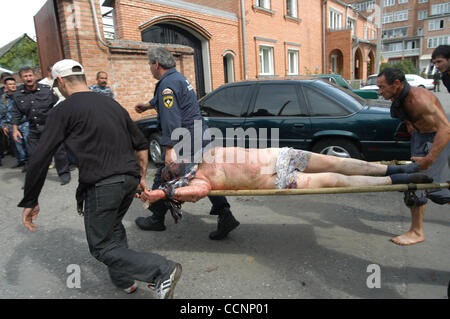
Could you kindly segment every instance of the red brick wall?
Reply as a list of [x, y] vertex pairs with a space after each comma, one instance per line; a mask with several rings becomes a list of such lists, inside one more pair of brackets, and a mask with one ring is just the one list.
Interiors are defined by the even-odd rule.
[[[116, 41], [112, 41], [109, 48], [97, 40], [94, 21], [89, 1], [74, 0], [58, 2], [58, 11], [61, 27], [65, 57], [79, 61], [85, 67], [88, 85], [94, 84], [96, 80], [96, 72], [101, 71], [108, 72], [108, 83], [116, 94], [117, 101], [128, 110], [133, 119], [139, 119], [154, 115], [153, 111], [146, 112], [142, 115], [136, 114], [134, 110], [134, 105], [139, 102], [149, 101], [152, 97], [156, 81], [151, 74], [146, 53], [149, 48], [156, 44]], [[177, 69], [181, 72], [195, 85], [193, 49], [181, 46], [174, 47], [166, 46], [174, 55], [177, 62]], [[97, 7], [97, 17], [101, 17], [100, 12], [99, 0], [95, 0]], [[99, 24], [102, 31], [102, 23], [100, 18]], [[74, 11], [69, 10], [74, 7]]]

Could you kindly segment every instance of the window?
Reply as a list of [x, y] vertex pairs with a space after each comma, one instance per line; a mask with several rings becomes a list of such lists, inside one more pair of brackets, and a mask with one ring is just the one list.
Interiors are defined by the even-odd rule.
[[357, 3], [352, 4], [353, 7], [359, 11], [369, 11], [375, 9], [375, 0], [370, 0], [372, 1], [369, 1]]
[[391, 13], [385, 13], [387, 14], [383, 14], [382, 24], [383, 22], [383, 24], [392, 23], [393, 21], [393, 14]]
[[450, 44], [449, 39], [450, 37], [448, 36], [443, 36], [439, 37], [432, 37], [428, 38], [427, 45], [428, 48], [435, 48], [440, 45], [446, 45]]
[[376, 36], [375, 30], [371, 30], [371, 40], [374, 40]]
[[418, 11], [418, 20], [422, 20], [426, 18], [427, 18], [428, 12], [428, 10], [420, 10], [422, 11]]
[[383, 47], [383, 51], [386, 52], [395, 52], [402, 51], [403, 49], [403, 43], [401, 42], [395, 42], [397, 43], [393, 43], [385, 44]]
[[356, 34], [355, 33], [355, 20], [348, 18], [347, 21], [347, 28], [352, 30], [352, 35]]
[[433, 20], [429, 21], [429, 31], [433, 31], [440, 30], [444, 29], [444, 19], [441, 19], [437, 20]]
[[207, 116], [220, 117], [240, 117], [244, 107], [246, 111], [248, 104], [248, 100], [247, 96], [251, 90], [251, 85], [242, 85], [240, 86], [235, 86], [227, 87], [223, 89], [218, 91], [214, 94], [209, 97], [203, 102], [201, 102], [201, 110], [207, 114]]
[[448, 3], [444, 3], [432, 5], [432, 15], [445, 14], [450, 12], [450, 3], [446, 2]]
[[297, 18], [298, 17], [297, 6], [297, 0], [286, 0], [287, 16], [293, 17]]
[[330, 17], [329, 28], [333, 30], [338, 30], [342, 28], [342, 13], [339, 12], [334, 10], [330, 10]]
[[368, 38], [368, 28], [366, 25], [364, 28], [364, 40], [367, 40]]
[[422, 36], [423, 34], [423, 28], [419, 27], [417, 30], [417, 34], [418, 36]]
[[270, 9], [270, 0], [256, 0], [256, 6], [267, 9]]
[[395, 0], [384, 0], [384, 7], [394, 6], [395, 4]]
[[298, 75], [298, 64], [299, 54], [298, 50], [289, 49], [288, 52], [288, 75]]
[[394, 21], [398, 22], [399, 21], [404, 21], [408, 20], [408, 10], [400, 10], [402, 11], [398, 11], [394, 12]]
[[254, 110], [251, 116], [301, 116], [301, 114], [296, 87], [295, 85], [269, 84], [267, 85], [261, 85], [256, 100]]
[[383, 38], [386, 39], [398, 37], [403, 37], [407, 36], [408, 27], [404, 27], [402, 28], [388, 29], [383, 32]]
[[415, 41], [407, 41], [406, 44], [406, 49], [408, 50], [412, 50], [418, 48], [417, 42]]
[[404, 4], [408, 3], [408, 0], [398, 0], [398, 4]]
[[317, 117], [324, 116], [344, 116], [350, 114], [347, 110], [338, 104], [332, 99], [331, 99], [319, 92], [315, 90], [305, 86], [304, 91], [307, 99], [308, 99], [311, 110], [311, 116], [315, 116]]
[[260, 62], [260, 75], [274, 75], [274, 71], [273, 64], [274, 66], [273, 57], [273, 47], [265, 46], [260, 46], [259, 52]]
[[418, 0], [419, 5], [420, 4], [422, 3], [426, 3], [429, 1], [427, 0]]

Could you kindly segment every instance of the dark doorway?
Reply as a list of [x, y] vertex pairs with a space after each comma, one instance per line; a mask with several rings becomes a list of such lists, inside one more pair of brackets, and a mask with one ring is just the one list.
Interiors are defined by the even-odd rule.
[[166, 44], [178, 44], [188, 46], [194, 49], [195, 77], [196, 75], [196, 90], [198, 98], [199, 98], [205, 95], [205, 89], [203, 65], [202, 48], [201, 41], [186, 30], [177, 26], [170, 24], [165, 24], [161, 24], [153, 25], [143, 31], [141, 35], [143, 42], [159, 43]]

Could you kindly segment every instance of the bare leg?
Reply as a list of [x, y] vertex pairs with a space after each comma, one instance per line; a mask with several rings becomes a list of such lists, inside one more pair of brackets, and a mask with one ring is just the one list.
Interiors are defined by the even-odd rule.
[[337, 187], [364, 186], [391, 185], [392, 181], [390, 177], [356, 176], [347, 176], [342, 174], [334, 173], [317, 173], [313, 174], [301, 173], [299, 172], [297, 175], [297, 188], [314, 188]]
[[391, 239], [395, 243], [399, 245], [410, 245], [415, 244], [421, 242], [425, 240], [423, 229], [423, 221], [425, 210], [426, 204], [421, 206], [411, 207], [411, 213], [412, 221], [410, 229], [407, 233], [404, 234]]
[[342, 158], [320, 154], [312, 153], [311, 157], [306, 168], [305, 173], [314, 173], [329, 172], [338, 173], [346, 175], [359, 175], [382, 176], [386, 175], [387, 165], [372, 163], [360, 160], [349, 158]]

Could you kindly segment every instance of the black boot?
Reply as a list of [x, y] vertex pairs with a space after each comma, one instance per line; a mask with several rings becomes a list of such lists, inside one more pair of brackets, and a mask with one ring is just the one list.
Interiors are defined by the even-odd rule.
[[166, 230], [166, 228], [164, 224], [164, 219], [156, 219], [152, 216], [148, 217], [138, 217], [135, 221], [136, 225], [141, 229], [143, 230], [156, 231], [162, 231]]
[[230, 231], [231, 232], [234, 229], [239, 226], [240, 223], [235, 219], [230, 210], [228, 207], [224, 207], [219, 213], [218, 220], [218, 225], [217, 230], [212, 232], [209, 234], [209, 238], [213, 240], [220, 240], [226, 237]]

